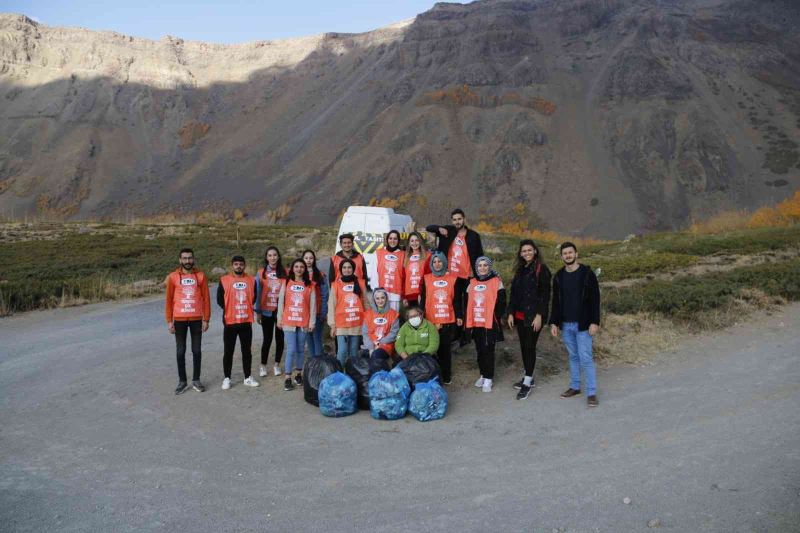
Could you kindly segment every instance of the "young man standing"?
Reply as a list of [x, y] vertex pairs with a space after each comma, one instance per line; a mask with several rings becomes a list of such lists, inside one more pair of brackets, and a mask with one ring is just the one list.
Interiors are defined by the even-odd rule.
[[600, 315], [600, 297], [599, 286], [596, 275], [589, 267], [578, 262], [578, 254], [576, 246], [570, 242], [564, 242], [559, 249], [564, 266], [554, 275], [552, 287], [551, 334], [556, 338], [561, 329], [563, 341], [568, 351], [571, 376], [570, 386], [560, 397], [567, 398], [581, 394], [581, 372], [585, 382], [588, 406], [593, 407], [597, 406], [595, 367], [592, 352], [593, 337], [599, 331]]
[[244, 378], [244, 386], [257, 387], [261, 384], [250, 376], [251, 370], [252, 355], [251, 351], [252, 339], [252, 324], [254, 320], [254, 305], [256, 300], [255, 281], [253, 277], [245, 273], [245, 260], [243, 256], [237, 255], [231, 259], [232, 273], [224, 275], [220, 280], [217, 293], [217, 303], [224, 310], [223, 319], [224, 329], [223, 333], [224, 351], [223, 359], [224, 375], [222, 390], [228, 390], [231, 386], [231, 376], [233, 355], [237, 337], [240, 341]]
[[[454, 273], [463, 282], [459, 285], [462, 292], [461, 296], [464, 300], [466, 288], [471, 278], [475, 277], [474, 264], [476, 259], [484, 255], [480, 234], [467, 227], [465, 214], [462, 209], [454, 209], [451, 214], [452, 225], [430, 225], [426, 227], [426, 231], [437, 235], [438, 239], [437, 249], [446, 255], [450, 272]], [[469, 341], [468, 337], [461, 335], [460, 346], [466, 345]]]
[[341, 250], [332, 257], [330, 263], [328, 279], [331, 286], [339, 275], [341, 262], [346, 259], [350, 259], [355, 264], [355, 277], [360, 280], [363, 280], [366, 287], [369, 287], [366, 262], [364, 256], [354, 249], [354, 234], [346, 233], [340, 236], [339, 239]]
[[168, 275], [166, 282], [165, 314], [169, 333], [175, 334], [179, 381], [174, 394], [182, 394], [188, 388], [185, 363], [187, 332], [191, 333], [191, 343], [193, 358], [193, 371], [192, 388], [202, 393], [205, 389], [200, 381], [201, 363], [201, 347], [202, 333], [208, 330], [210, 317], [210, 300], [207, 279], [204, 273], [195, 267], [194, 255], [191, 248], [183, 248], [179, 254], [180, 266]]

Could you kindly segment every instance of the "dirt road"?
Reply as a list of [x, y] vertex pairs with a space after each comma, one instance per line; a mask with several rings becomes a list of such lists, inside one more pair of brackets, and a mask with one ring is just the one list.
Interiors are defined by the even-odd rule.
[[668, 531], [799, 531], [800, 501], [800, 306], [796, 305], [708, 337], [691, 339], [647, 367], [620, 367], [599, 371], [600, 408], [588, 410], [584, 398], [558, 399], [567, 379], [561, 375], [540, 383], [527, 401], [515, 401], [509, 372], [498, 375], [496, 392], [487, 395], [468, 385], [451, 391], [451, 410], [442, 422], [420, 423], [409, 417], [398, 422], [374, 421], [366, 412], [342, 419], [326, 419], [302, 400], [302, 391], [282, 392], [277, 378], [262, 378], [263, 387], [251, 390], [241, 385], [241, 363], [234, 360], [234, 388], [223, 393], [219, 312], [205, 337], [203, 378], [209, 391], [175, 396], [174, 343], [163, 322], [161, 299], [24, 314], [0, 320], [0, 521], [3, 531], [264, 531], [554, 531], [648, 531], [651, 519]]

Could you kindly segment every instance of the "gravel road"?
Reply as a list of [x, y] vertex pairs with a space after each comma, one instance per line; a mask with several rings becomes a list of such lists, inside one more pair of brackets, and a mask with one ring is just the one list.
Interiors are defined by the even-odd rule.
[[302, 399], [302, 391], [284, 392], [276, 377], [262, 378], [262, 388], [250, 389], [241, 385], [241, 363], [236, 354], [233, 389], [222, 392], [221, 331], [218, 309], [204, 341], [203, 379], [209, 391], [175, 396], [174, 339], [166, 332], [160, 298], [24, 314], [0, 320], [0, 522], [2, 531], [327, 531], [652, 531], [648, 524], [666, 531], [800, 531], [800, 306], [794, 305], [710, 336], [691, 338], [647, 367], [619, 367], [598, 371], [600, 407], [588, 410], [583, 397], [565, 400], [557, 397], [567, 384], [562, 374], [539, 384], [527, 401], [515, 401], [509, 373], [500, 373], [495, 393], [485, 394], [463, 382], [451, 391], [451, 407], [445, 420], [423, 424], [409, 417], [397, 422], [375, 421], [365, 412], [343, 419], [326, 419]]

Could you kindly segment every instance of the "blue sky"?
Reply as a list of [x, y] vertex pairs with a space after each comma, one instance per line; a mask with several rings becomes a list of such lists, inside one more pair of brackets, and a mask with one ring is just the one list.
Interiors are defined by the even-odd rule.
[[142, 0], [135, 2], [112, 0], [101, 1], [31, 0], [0, 0], [0, 12], [23, 13], [45, 24], [53, 26], [76, 26], [96, 30], [111, 30], [130, 35], [156, 39], [168, 34], [185, 39], [224, 43], [232, 43], [310, 35], [326, 32], [363, 32], [411, 17], [432, 7], [436, 0], [361, 0], [349, 1], [327, 0], [246, 2], [238, 0], [218, 1], [199, 0], [168, 1]]

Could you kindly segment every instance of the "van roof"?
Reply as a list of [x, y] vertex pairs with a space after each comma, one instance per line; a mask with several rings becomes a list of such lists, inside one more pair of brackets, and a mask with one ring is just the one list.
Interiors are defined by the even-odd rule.
[[365, 206], [348, 206], [347, 213], [388, 215], [396, 214], [393, 208], [381, 207]]

